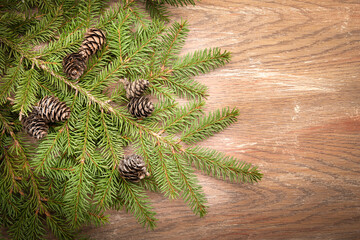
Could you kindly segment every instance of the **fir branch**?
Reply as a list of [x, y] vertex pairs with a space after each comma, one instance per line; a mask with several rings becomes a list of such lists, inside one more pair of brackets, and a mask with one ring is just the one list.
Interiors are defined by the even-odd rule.
[[[156, 221], [155, 214], [151, 209], [148, 199], [141, 187], [135, 184], [126, 181], [120, 178], [119, 184], [120, 188], [117, 204], [121, 206], [122, 205], [126, 206], [126, 210], [132, 212], [135, 216], [140, 224], [147, 227], [154, 229], [156, 225]], [[118, 209], [120, 207], [115, 207]]]
[[144, 125], [150, 123], [156, 122], [156, 123], [164, 121], [170, 117], [168, 116], [170, 116], [174, 115], [177, 109], [177, 102], [171, 99], [171, 100], [166, 99], [161, 101], [155, 104], [154, 109], [154, 110], [151, 115], [144, 119], [143, 121]]
[[6, 47], [2, 44], [0, 42], [0, 75], [3, 75], [5, 73], [6, 65]]
[[62, 217], [59, 217], [55, 215], [51, 215], [53, 216], [46, 216], [46, 222], [49, 227], [56, 237], [60, 239], [74, 239], [74, 233], [72, 229], [70, 228], [65, 224], [64, 223]]
[[108, 65], [100, 72], [99, 72], [97, 77], [96, 80], [98, 83], [95, 85], [91, 86], [90, 92], [91, 91], [96, 90], [96, 86], [100, 84], [104, 84], [109, 83], [107, 84], [113, 83], [117, 81], [119, 77], [123, 76], [125, 72], [125, 62], [124, 62], [119, 58], [118, 58], [114, 60]]
[[20, 194], [21, 196], [25, 195], [21, 185], [16, 180], [20, 178], [16, 176], [16, 170], [13, 168], [16, 167], [15, 163], [14, 158], [11, 157], [9, 152], [5, 148], [0, 156], [1, 162], [0, 161], [1, 172], [0, 177], [1, 175], [0, 184], [0, 200], [1, 202], [0, 207], [1, 217], [4, 222], [3, 224], [6, 225], [9, 221], [11, 225], [12, 219], [16, 219], [20, 211], [21, 203], [19, 205], [18, 195]]
[[155, 1], [151, 1], [145, 1], [145, 7], [148, 12], [149, 10], [149, 13], [152, 18], [156, 18], [163, 21], [168, 22], [169, 22], [169, 12], [164, 4], [159, 3]]
[[230, 53], [225, 50], [222, 54], [220, 48], [214, 48], [212, 49], [207, 49], [188, 54], [174, 62], [172, 68], [172, 73], [178, 77], [182, 77], [186, 76], [188, 77], [206, 73], [220, 66], [222, 66], [226, 63], [230, 61]]
[[211, 176], [224, 180], [228, 179], [232, 182], [247, 182], [252, 183], [261, 180], [263, 175], [258, 171], [257, 167], [243, 161], [239, 161], [238, 159], [231, 157], [226, 156], [222, 153], [212, 150], [200, 147], [191, 147], [184, 150], [183, 154], [188, 160], [190, 164], [194, 164], [196, 168]]
[[159, 78], [154, 80], [154, 82], [159, 82], [170, 88], [180, 97], [185, 97], [189, 99], [202, 98], [206, 97], [207, 96], [206, 91], [207, 91], [207, 87], [196, 81], [187, 77], [165, 77], [163, 76]]
[[0, 90], [1, 88], [0, 95], [0, 104], [6, 102], [7, 97], [9, 97], [14, 91], [16, 85], [22, 75], [23, 75], [24, 69], [22, 63], [23, 59], [22, 57], [19, 61], [18, 65], [15, 67], [10, 68], [7, 72], [7, 75], [4, 76], [0, 85]]
[[[74, 115], [73, 113], [70, 119], [66, 120], [60, 128], [53, 134], [49, 134], [47, 138], [38, 145], [36, 156], [33, 161], [34, 163], [35, 171], [44, 175], [48, 175], [52, 173], [49, 169], [53, 170], [57, 160], [57, 157], [62, 153], [72, 154], [74, 147], [71, 142], [69, 124], [70, 126], [70, 121], [76, 122]], [[76, 92], [73, 97], [72, 102], [70, 109], [73, 109], [77, 99], [78, 94]]]
[[64, 26], [66, 25], [79, 14], [79, 4], [82, 2], [78, 0], [65, 0], [61, 3], [63, 7], [63, 15], [64, 21], [59, 28], [60, 29]]
[[104, 28], [106, 29], [113, 24], [114, 21], [120, 16], [124, 15], [126, 13], [123, 11], [128, 11], [127, 6], [127, 4], [121, 5], [123, 4], [117, 3], [115, 5], [110, 8], [101, 15], [97, 25], [96, 24], [96, 28]]
[[114, 126], [111, 126], [111, 120], [108, 115], [105, 114], [103, 110], [101, 110], [100, 120], [103, 131], [101, 131], [99, 146], [105, 159], [107, 159], [107, 165], [111, 171], [106, 174], [101, 180], [98, 184], [95, 200], [97, 201], [97, 205], [101, 208], [109, 208], [116, 197], [116, 193], [113, 189], [120, 187], [116, 183], [116, 177], [118, 177], [117, 167], [118, 167], [121, 155], [122, 155], [122, 144], [117, 140], [119, 139], [114, 133], [116, 131]]
[[19, 193], [24, 194], [23, 191], [20, 186], [17, 182], [16, 180], [20, 177], [16, 172], [14, 168], [8, 152], [5, 148], [3, 151], [2, 157], [1, 159], [5, 160], [0, 163], [2, 165], [3, 165], [1, 169], [3, 170], [2, 178], [1, 183], [4, 184], [3, 186], [7, 185], [10, 193], [9, 195], [13, 195], [11, 191], [14, 191], [14, 193]]
[[[125, 59], [121, 55], [116, 59], [106, 68], [99, 74], [98, 78], [103, 80], [101, 82], [109, 81], [110, 82], [115, 81], [124, 74], [123, 69], [127, 71], [135, 70], [137, 71], [141, 71], [141, 68], [134, 62], [142, 62], [146, 58], [150, 48], [156, 43], [157, 37], [163, 30], [165, 28], [160, 24], [154, 24], [145, 30], [139, 30], [137, 36], [137, 40], [131, 48], [133, 50], [129, 52]], [[134, 64], [136, 68], [132, 67]], [[147, 66], [142, 66], [145, 68]]]
[[180, 156], [174, 151], [172, 155], [172, 158], [176, 165], [180, 178], [180, 187], [181, 185], [183, 199], [187, 202], [195, 214], [198, 214], [202, 218], [206, 213], [206, 208], [205, 203], [207, 202], [201, 186], [197, 182], [196, 177], [193, 173], [193, 170], [187, 164], [181, 156]]
[[38, 63], [39, 65], [41, 69], [42, 69], [47, 73], [54, 77], [54, 80], [59, 80], [63, 83], [80, 93], [84, 96], [90, 101], [97, 104], [102, 108], [105, 110], [110, 111], [114, 113], [116, 112], [110, 104], [106, 103], [106, 100], [101, 99], [103, 98], [98, 98], [87, 90], [66, 79], [66, 78], [56, 73], [52, 70], [46, 65], [39, 62]]
[[112, 50], [112, 51], [116, 56], [120, 57], [120, 60], [123, 61], [123, 57], [125, 57], [128, 52], [128, 50], [132, 41], [130, 26], [133, 21], [134, 20], [130, 18], [131, 14], [129, 11], [119, 16], [116, 22], [112, 22], [109, 28], [109, 32], [112, 33], [117, 33], [115, 34], [109, 34], [108, 39], [109, 45]]
[[37, 22], [37, 16], [28, 17], [21, 13], [19, 12], [7, 11], [0, 14], [2, 14], [0, 18], [0, 25], [2, 25], [0, 28], [3, 28], [0, 30], [5, 30], [2, 34], [10, 35], [15, 36], [16, 33], [20, 34], [24, 34], [29, 28]]
[[153, 159], [153, 175], [156, 182], [159, 187], [159, 189], [163, 194], [171, 199], [176, 199], [179, 195], [179, 187], [177, 183], [179, 177], [176, 171], [175, 172], [176, 166], [171, 158], [172, 152], [165, 148], [160, 144], [157, 146], [153, 146], [153, 155], [157, 156], [155, 162]]
[[163, 47], [161, 51], [161, 55], [160, 60], [161, 64], [163, 67], [167, 65], [168, 61], [171, 60], [175, 59], [174, 55], [179, 54], [179, 53], [183, 46], [185, 42], [185, 40], [188, 34], [189, 30], [187, 27], [187, 21], [181, 21], [180, 23], [176, 22], [173, 23], [171, 27], [167, 30], [167, 34], [163, 35], [162, 37], [162, 41]]
[[5, 133], [9, 134], [13, 140], [15, 145], [18, 146], [19, 146], [19, 141], [18, 141], [13, 128], [5, 115], [0, 112], [0, 129], [2, 133], [2, 136]]
[[15, 60], [16, 58], [20, 59], [29, 55], [27, 53], [26, 55], [26, 50], [24, 49], [18, 44], [19, 40], [15, 38], [12, 38], [7, 35], [0, 35], [0, 43], [2, 43], [7, 47], [11, 49], [10, 51], [10, 55], [13, 56], [14, 56]]
[[152, 178], [146, 178], [144, 179], [139, 183], [141, 187], [142, 186], [144, 189], [154, 192], [160, 192], [158, 187], [154, 179]]
[[160, 135], [166, 131], [170, 132], [171, 133], [175, 133], [182, 130], [184, 126], [188, 125], [188, 123], [192, 122], [202, 114], [202, 109], [200, 109], [204, 106], [205, 102], [203, 101], [194, 101], [189, 103], [185, 106], [180, 108], [177, 108], [175, 112], [165, 121], [162, 127], [162, 129], [158, 134]]
[[150, 59], [150, 54], [153, 52], [152, 48], [156, 47], [158, 45], [159, 41], [158, 37], [165, 29], [164, 23], [160, 22], [154, 22], [146, 28], [140, 27], [137, 30], [134, 36], [135, 40], [130, 46], [131, 50], [129, 52], [129, 56], [123, 61], [128, 62], [131, 60], [133, 62], [139, 63], [143, 63], [145, 59]]
[[54, 12], [54, 7], [57, 7], [59, 1], [55, 0], [41, 0], [43, 1], [39, 1], [35, 3], [34, 2], [34, 6], [36, 3], [38, 8], [39, 8], [40, 12], [46, 13], [50, 14]]
[[150, 90], [151, 94], [155, 95], [158, 99], [168, 101], [174, 100], [175, 99], [175, 95], [173, 95], [174, 91], [166, 86], [163, 85], [154, 80], [150, 86]]
[[105, 46], [103, 50], [98, 54], [97, 58], [91, 59], [92, 60], [88, 63], [88, 67], [80, 79], [78, 84], [83, 87], [87, 89], [90, 89], [90, 91], [96, 90], [97, 92], [101, 92], [107, 87], [114, 82], [113, 78], [107, 79], [103, 79], [101, 74], [99, 76], [99, 72], [106, 67], [110, 60], [108, 54], [108, 46]]
[[41, 43], [41, 42], [45, 42], [51, 39], [56, 35], [58, 28], [62, 22], [62, 6], [61, 6], [57, 8], [56, 9], [53, 14], [48, 14], [43, 17], [38, 23], [30, 28], [22, 39], [21, 38], [20, 44], [27, 44], [30, 42], [37, 45]]
[[153, 148], [152, 150], [153, 144], [151, 140], [151, 139], [143, 134], [141, 130], [140, 132], [139, 139], [133, 143], [136, 147], [138, 154], [144, 157], [144, 161], [145, 161], [147, 165], [147, 169], [151, 175], [152, 175], [154, 171], [153, 162], [154, 157], [153, 156]]
[[12, 25], [17, 23], [18, 18], [18, 14], [14, 13], [4, 13], [0, 18], [1, 21], [0, 24], [1, 37], [2, 39], [6, 39], [16, 41], [18, 42], [18, 39], [16, 39], [17, 36], [16, 31], [15, 33]]
[[56, 162], [58, 159], [57, 158], [62, 151], [61, 151], [64, 144], [65, 143], [59, 139], [64, 139], [65, 133], [64, 129], [67, 127], [67, 121], [58, 132], [53, 134], [49, 134], [47, 138], [38, 146], [37, 150], [38, 154], [36, 156], [34, 160], [34, 165], [36, 168], [36, 172], [40, 173], [45, 176], [47, 172], [50, 172], [50, 167], [54, 166]]
[[91, 176], [87, 172], [85, 161], [84, 161], [73, 167], [75, 171], [71, 172], [72, 175], [69, 180], [69, 186], [67, 187], [68, 191], [66, 193], [64, 197], [64, 202], [68, 220], [70, 221], [70, 225], [74, 228], [76, 228], [86, 221], [87, 212], [89, 208], [89, 204], [90, 198], [88, 197], [88, 193], [91, 192]]
[[69, 189], [64, 198], [66, 205], [68, 218], [72, 227], [79, 227], [82, 223], [86, 222], [86, 214], [89, 209], [89, 204], [85, 204], [90, 200], [88, 193], [91, 192], [92, 182], [91, 167], [92, 163], [97, 162], [93, 159], [95, 150], [94, 141], [97, 138], [93, 135], [95, 134], [94, 127], [91, 120], [92, 110], [90, 102], [85, 108], [78, 112], [82, 119], [77, 124], [75, 138], [72, 143], [77, 147], [77, 164], [76, 164], [69, 180]]
[[[29, 176], [30, 182], [28, 186], [30, 188], [28, 198], [27, 196], [26, 203], [21, 207], [19, 219], [17, 223], [21, 224], [26, 223], [29, 225], [19, 227], [21, 225], [14, 224], [10, 226], [9, 231], [14, 238], [25, 239], [40, 239], [44, 232], [40, 218], [39, 214], [45, 214], [50, 216], [47, 206], [42, 203], [42, 199], [44, 199], [40, 184], [37, 179], [38, 177], [31, 169], [28, 157], [28, 154], [12, 130], [10, 126], [5, 125], [12, 139], [14, 148], [16, 152], [18, 158], [20, 158], [23, 166], [21, 166], [22, 172], [22, 177]], [[30, 208], [26, 207], [28, 206], [33, 206]]]
[[91, 222], [97, 226], [101, 225], [102, 224], [107, 223], [109, 221], [107, 216], [106, 216], [102, 210], [98, 210], [96, 209], [92, 206], [92, 207], [88, 212], [88, 216], [90, 221], [88, 222]]
[[[19, 215], [20, 215], [18, 221], [9, 227], [9, 232], [14, 239], [31, 240], [45, 239], [43, 237], [44, 233], [45, 235], [45, 230], [43, 226], [44, 226], [42, 222], [42, 218], [39, 217], [38, 214], [33, 215], [33, 209], [30, 207], [22, 209], [22, 210]], [[24, 204], [31, 204], [30, 200], [29, 200]]]
[[203, 140], [208, 137], [213, 135], [215, 133], [220, 131], [224, 129], [232, 123], [237, 122], [237, 116], [239, 115], [239, 111], [236, 109], [231, 110], [231, 112], [229, 108], [224, 108], [221, 112], [217, 110], [206, 117], [202, 118], [201, 117], [197, 123], [193, 124], [184, 131], [180, 138], [179, 142], [182, 141], [188, 143], [194, 143]]
[[[89, 0], [85, 1], [80, 1], [78, 5], [79, 13], [73, 17], [78, 20], [74, 23], [73, 19], [68, 20], [67, 23], [62, 26], [62, 31], [57, 42], [50, 42], [48, 46], [40, 50], [40, 52], [37, 56], [37, 58], [43, 57], [69, 49], [75, 51], [83, 39], [83, 35], [86, 29], [90, 27], [90, 20], [94, 18], [97, 15], [101, 8], [101, 0]], [[60, 55], [64, 58], [64, 52]]]
[[134, 5], [134, 0], [129, 0], [125, 6], [125, 8], [129, 9], [135, 18], [136, 22], [136, 24], [143, 28], [144, 29], [148, 28], [147, 27], [150, 23], [150, 21], [148, 21], [143, 13], [137, 9]]
[[37, 99], [36, 98], [36, 93], [40, 76], [36, 69], [31, 69], [29, 70], [24, 72], [23, 77], [20, 79], [19, 84], [15, 97], [15, 101], [14, 110], [19, 111], [20, 118], [20, 120], [23, 115], [27, 115], [32, 109], [32, 107], [35, 103]]
[[80, 20], [80, 27], [90, 28], [90, 21], [96, 17], [99, 13], [101, 9], [101, 0], [87, 0], [85, 1], [80, 2], [79, 7], [79, 13], [81, 13], [77, 16], [77, 20]]
[[76, 28], [75, 30], [65, 29], [60, 35], [58, 41], [52, 41], [46, 46], [40, 49], [38, 53], [37, 54], [37, 58], [47, 58], [51, 59], [51, 55], [55, 55], [54, 58], [58, 58], [60, 57], [54, 54], [56, 54], [60, 53], [60, 56], [64, 57], [67, 51], [76, 51], [80, 43], [83, 39], [84, 30], [80, 30]]
[[135, 121], [132, 117], [130, 117], [128, 113], [123, 112], [118, 109], [114, 109], [107, 101], [107, 98], [105, 101], [104, 97], [100, 97], [96, 95], [91, 94], [89, 91], [73, 83], [60, 75], [59, 75], [51, 70], [48, 66], [39, 63], [39, 66], [46, 72], [53, 76], [58, 80], [62, 80], [61, 81], [86, 97], [89, 101], [98, 105], [100, 109], [103, 109], [110, 112], [121, 119], [123, 119], [126, 124], [127, 129], [131, 126], [134, 127], [139, 130], [142, 130], [149, 134], [153, 136], [160, 141], [166, 144], [169, 144], [170, 142], [164, 138], [159, 136], [156, 132], [153, 131]]

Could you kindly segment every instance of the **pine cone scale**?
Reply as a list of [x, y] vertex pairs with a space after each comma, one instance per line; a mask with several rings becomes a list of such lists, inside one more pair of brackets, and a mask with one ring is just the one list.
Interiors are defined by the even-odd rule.
[[154, 106], [150, 100], [145, 96], [143, 96], [139, 98], [132, 98], [128, 104], [128, 106], [127, 106], [130, 113], [136, 117], [140, 118], [149, 116], [153, 111], [154, 110]]
[[137, 98], [141, 96], [146, 89], [148, 88], [149, 84], [150, 84], [148, 80], [136, 80], [138, 81], [130, 82], [126, 82], [125, 87], [124, 85], [126, 92], [126, 97], [129, 99], [133, 98]]
[[64, 121], [70, 117], [70, 108], [66, 106], [66, 103], [62, 102], [61, 103], [57, 97], [50, 96], [52, 97], [47, 96], [41, 100], [36, 108], [38, 112], [39, 115], [47, 121], [50, 122]]
[[83, 74], [86, 69], [86, 65], [83, 56], [77, 53], [71, 53], [64, 58], [63, 61], [62, 66], [63, 64], [63, 70], [68, 78], [75, 80], [76, 80]]
[[22, 123], [27, 133], [33, 137], [39, 139], [41, 139], [47, 135], [48, 129], [48, 125], [47, 125], [45, 120], [38, 115], [36, 110], [34, 109], [28, 116], [22, 119]]
[[137, 182], [146, 177], [150, 175], [146, 169], [146, 165], [141, 156], [134, 154], [129, 156], [128, 156], [121, 160], [118, 167], [120, 174], [120, 175], [126, 179]]
[[86, 34], [85, 33], [85, 38], [83, 42], [80, 47], [79, 53], [83, 56], [83, 58], [87, 59], [92, 55], [96, 53], [97, 51], [101, 49], [105, 42], [106, 38], [104, 33], [102, 30], [94, 28], [90, 28]]

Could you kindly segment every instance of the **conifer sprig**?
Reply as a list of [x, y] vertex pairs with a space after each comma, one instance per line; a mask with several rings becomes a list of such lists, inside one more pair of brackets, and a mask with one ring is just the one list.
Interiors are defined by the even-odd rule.
[[193, 101], [182, 107], [178, 108], [176, 108], [176, 110], [164, 123], [162, 127], [161, 125], [162, 130], [158, 133], [161, 134], [166, 131], [168, 131], [171, 133], [175, 133], [179, 131], [180, 131], [191, 122], [195, 120], [202, 115], [203, 111], [202, 108], [205, 104], [205, 102], [203, 101]]
[[207, 174], [224, 180], [228, 179], [233, 182], [247, 182], [251, 183], [259, 181], [262, 177], [262, 175], [257, 168], [257, 167], [252, 165], [252, 164], [241, 161], [233, 157], [225, 156], [223, 153], [201, 147], [190, 147], [183, 152], [184, 156], [188, 159], [189, 163], [193, 164], [197, 169], [201, 170]]
[[208, 49], [195, 51], [194, 53], [190, 53], [181, 58], [177, 61], [173, 63], [172, 69], [174, 75], [181, 77], [187, 77], [196, 76], [200, 74], [204, 74], [218, 67], [222, 66], [230, 60], [230, 53], [226, 51], [222, 52], [219, 48], [215, 48], [211, 49]]
[[147, 11], [148, 10], [151, 17], [160, 19], [160, 20], [168, 22], [169, 20], [169, 12], [164, 4], [159, 3], [155, 1], [145, 1], [145, 6]]
[[184, 44], [189, 31], [187, 21], [180, 21], [182, 22], [177, 22], [173, 23], [171, 27], [168, 29], [168, 33], [163, 36], [163, 47], [161, 51], [160, 62], [162, 66], [166, 66], [169, 60], [174, 60], [176, 55], [179, 54], [179, 53], [182, 48]]
[[202, 218], [206, 213], [206, 207], [207, 209], [206, 203], [207, 201], [203, 192], [202, 191], [202, 187], [198, 184], [195, 176], [191, 167], [187, 164], [182, 156], [177, 154], [173, 152], [172, 159], [175, 163], [179, 176], [180, 187], [182, 191], [182, 197], [188, 204], [196, 215], [197, 214]]
[[196, 122], [187, 128], [180, 137], [180, 141], [188, 143], [194, 143], [202, 140], [224, 129], [231, 124], [237, 121], [237, 116], [239, 115], [239, 111], [236, 109], [230, 110], [229, 108], [225, 108], [221, 110], [223, 111], [218, 110], [214, 112], [209, 114], [207, 117], [201, 118]]
[[62, 6], [54, 8], [57, 9], [52, 13], [46, 15], [37, 23], [39, 24], [34, 25], [26, 32], [25, 36], [21, 38], [20, 44], [26, 45], [30, 42], [33, 44], [37, 45], [43, 42], [49, 41], [51, 39], [55, 36], [56, 36], [57, 32], [58, 29], [63, 20], [62, 17]]
[[116, 209], [120, 210], [119, 206], [124, 205], [126, 210], [132, 212], [137, 218], [140, 224], [148, 228], [154, 229], [156, 225], [156, 221], [155, 214], [152, 210], [151, 206], [149, 204], [149, 200], [147, 196], [141, 187], [137, 185], [126, 181], [120, 178], [119, 186], [120, 192], [118, 196], [123, 202], [117, 205]]
[[24, 72], [23, 76], [20, 80], [18, 84], [18, 88], [19, 94], [16, 95], [15, 100], [14, 110], [19, 111], [19, 115], [22, 116], [26, 114], [27, 112], [31, 112], [33, 104], [34, 106], [37, 99], [36, 98], [36, 90], [38, 85], [38, 81], [40, 77], [38, 72], [34, 69], [30, 69], [30, 70]]

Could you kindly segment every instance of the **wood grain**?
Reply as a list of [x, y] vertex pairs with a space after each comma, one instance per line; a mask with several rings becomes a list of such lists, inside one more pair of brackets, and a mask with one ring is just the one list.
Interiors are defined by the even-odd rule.
[[202, 174], [198, 174], [210, 206], [208, 215], [201, 219], [193, 215], [181, 200], [171, 201], [157, 194], [150, 194], [159, 221], [156, 231], [148, 231], [142, 228], [131, 215], [124, 212], [110, 212], [110, 224], [97, 228], [88, 227], [82, 231], [95, 239], [360, 239], [360, 37], [360, 0], [290, 0], [286, 1], [246, 0], [203, 0], [194, 7], [171, 8], [175, 20], [186, 19], [190, 22], [190, 33], [183, 54], [198, 49], [217, 46], [232, 52], [232, 62], [221, 69], [196, 78], [209, 87], [209, 96], [205, 110], [210, 111], [227, 106], [239, 108], [241, 113], [238, 122], [225, 131], [201, 143], [205, 145], [260, 166], [265, 176], [261, 182], [254, 185], [236, 184], [220, 181]]

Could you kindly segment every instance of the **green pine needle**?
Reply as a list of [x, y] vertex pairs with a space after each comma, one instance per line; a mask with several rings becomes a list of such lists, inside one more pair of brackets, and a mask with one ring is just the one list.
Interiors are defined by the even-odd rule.
[[223, 111], [218, 110], [214, 112], [209, 114], [207, 117], [201, 118], [186, 129], [181, 136], [180, 140], [187, 143], [194, 143], [203, 140], [208, 137], [213, 135], [218, 132], [221, 131], [231, 124], [237, 121], [237, 116], [239, 115], [239, 111], [236, 109], [230, 110], [229, 108], [225, 108], [221, 110]]
[[172, 70], [173, 70], [173, 74], [179, 77], [187, 77], [196, 76], [200, 74], [204, 74], [218, 67], [222, 66], [226, 63], [230, 61], [230, 54], [227, 50], [222, 53], [219, 48], [215, 48], [211, 49], [207, 49], [188, 54], [173, 63]]
[[232, 182], [247, 182], [252, 183], [261, 180], [263, 175], [258, 171], [257, 167], [249, 163], [244, 162], [232, 157], [226, 156], [223, 153], [208, 149], [200, 147], [190, 147], [185, 150], [184, 155], [190, 163], [193, 163], [196, 168], [201, 170], [210, 175], [224, 180], [228, 179]]

